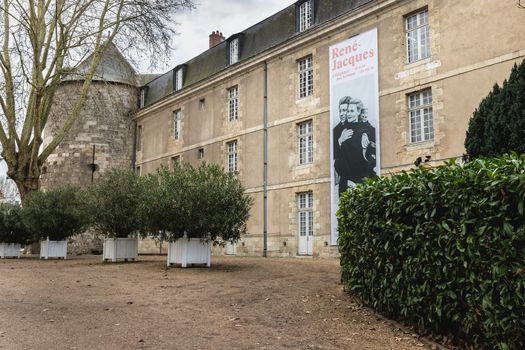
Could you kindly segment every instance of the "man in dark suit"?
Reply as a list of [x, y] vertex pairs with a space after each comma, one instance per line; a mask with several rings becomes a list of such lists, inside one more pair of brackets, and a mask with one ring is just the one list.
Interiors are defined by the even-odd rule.
[[[367, 121], [367, 109], [364, 108], [361, 100], [349, 97], [343, 97], [339, 102], [340, 123], [335, 126], [333, 130], [334, 167], [339, 177], [339, 185], [338, 189], [339, 195], [347, 190], [350, 181], [352, 185], [363, 182], [365, 178], [375, 176], [376, 157], [375, 138], [375, 128]], [[346, 115], [346, 119], [342, 120], [344, 115]]]

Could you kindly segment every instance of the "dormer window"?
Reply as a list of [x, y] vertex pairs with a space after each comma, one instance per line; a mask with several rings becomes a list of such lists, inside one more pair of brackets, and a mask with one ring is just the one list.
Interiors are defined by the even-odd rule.
[[174, 78], [174, 83], [173, 85], [174, 91], [178, 91], [182, 89], [183, 87], [184, 77], [186, 69], [186, 65], [181, 65], [174, 68], [174, 75], [173, 80]]
[[303, 2], [299, 5], [298, 14], [299, 18], [298, 25], [299, 32], [301, 32], [305, 31], [311, 27], [313, 22], [313, 11], [312, 0], [308, 0]]
[[179, 68], [176, 72], [176, 91], [181, 90], [183, 85], [183, 72], [182, 68]]
[[139, 108], [141, 108], [145, 107], [146, 97], [147, 92], [147, 88], [145, 87], [141, 89], [140, 89], [139, 106]]
[[231, 65], [237, 63], [239, 60], [239, 38], [235, 38], [229, 42], [229, 64]]

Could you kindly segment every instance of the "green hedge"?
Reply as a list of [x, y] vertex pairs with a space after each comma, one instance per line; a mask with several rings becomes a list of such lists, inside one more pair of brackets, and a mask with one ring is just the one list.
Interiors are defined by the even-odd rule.
[[451, 163], [435, 169], [420, 168], [412, 172], [370, 180], [343, 195], [338, 213], [339, 223], [342, 278], [346, 288], [376, 310], [391, 317], [410, 322], [422, 328], [443, 334], [451, 333], [473, 344], [478, 344], [488, 348], [525, 349], [525, 221], [524, 210], [525, 188], [525, 156], [506, 155], [496, 159], [477, 159], [462, 167]]

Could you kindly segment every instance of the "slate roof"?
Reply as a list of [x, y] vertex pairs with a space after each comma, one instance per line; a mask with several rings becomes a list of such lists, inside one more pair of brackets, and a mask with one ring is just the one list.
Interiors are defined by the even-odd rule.
[[[220, 72], [229, 68], [227, 60], [228, 39], [183, 64], [186, 68], [182, 90], [174, 92], [173, 83], [174, 71], [178, 66], [146, 84], [141, 88], [146, 89], [145, 107], [151, 105], [167, 97], [179, 92]], [[305, 0], [300, 0], [266, 19], [241, 32], [242, 38], [242, 44], [240, 50], [240, 62], [270, 49], [306, 32], [299, 33], [296, 29], [296, 7]], [[314, 17], [313, 26], [307, 32], [319, 25], [327, 22], [335, 18], [353, 11], [366, 4], [377, 0], [314, 0]]]
[[[110, 44], [104, 53], [92, 79], [95, 81], [101, 81], [126, 84], [133, 86], [137, 86], [140, 82], [133, 67], [129, 63], [116, 47], [114, 44]], [[62, 81], [71, 81], [84, 80], [86, 74], [89, 68], [91, 61], [91, 55], [76, 67], [74, 74], [73, 72], [62, 78]]]

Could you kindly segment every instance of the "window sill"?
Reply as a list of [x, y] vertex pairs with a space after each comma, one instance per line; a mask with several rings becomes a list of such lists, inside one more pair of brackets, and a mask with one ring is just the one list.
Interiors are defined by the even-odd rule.
[[420, 66], [431, 62], [432, 58], [433, 57], [429, 56], [428, 57], [412, 62], [405, 62], [404, 67], [405, 70]]
[[405, 151], [412, 151], [424, 149], [429, 149], [434, 147], [435, 145], [435, 141], [433, 140], [428, 140], [430, 141], [425, 141], [413, 143], [410, 143], [405, 146]]
[[308, 96], [302, 97], [297, 97], [296, 102], [296, 104], [300, 104], [305, 103], [310, 101], [314, 98], [313, 94]]
[[313, 166], [314, 162], [312, 161], [313, 162], [302, 164], [298, 164], [296, 165], [296, 169], [304, 169], [309, 168]]

